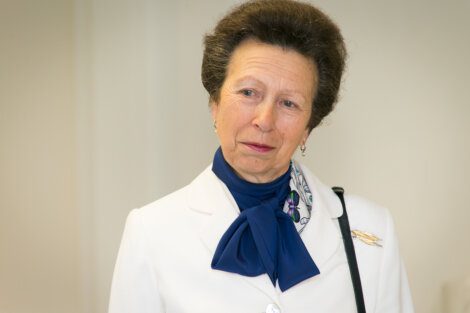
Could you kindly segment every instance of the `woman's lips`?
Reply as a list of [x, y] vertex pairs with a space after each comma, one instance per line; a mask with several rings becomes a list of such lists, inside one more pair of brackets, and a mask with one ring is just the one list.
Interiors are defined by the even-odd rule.
[[242, 143], [251, 149], [258, 152], [265, 153], [270, 151], [274, 149], [274, 147], [268, 145], [252, 142], [243, 142], [245, 143]]

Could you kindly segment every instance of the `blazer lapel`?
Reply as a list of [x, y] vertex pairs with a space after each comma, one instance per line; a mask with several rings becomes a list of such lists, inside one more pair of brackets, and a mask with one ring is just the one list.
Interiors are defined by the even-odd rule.
[[[201, 227], [199, 235], [201, 240], [208, 249], [208, 253], [214, 255], [216, 249], [219, 241], [222, 236], [239, 214], [239, 209], [233, 197], [227, 187], [214, 174], [210, 166], [202, 173], [190, 184], [188, 192], [188, 206], [195, 211], [207, 215], [206, 223]], [[279, 303], [275, 288], [272, 284], [267, 275], [260, 275], [256, 277], [248, 277], [231, 273], [226, 274], [243, 280], [263, 293], [273, 301]]]
[[225, 231], [238, 216], [239, 211], [233, 198], [228, 190], [223, 183], [221, 183], [212, 171], [210, 166], [204, 171], [190, 184], [188, 192], [188, 206], [195, 211], [207, 215], [206, 224], [200, 229], [200, 238], [208, 249], [210, 253], [214, 253], [220, 239]]
[[301, 235], [301, 237], [306, 247], [322, 274], [322, 270], [333, 256], [342, 242], [342, 238], [337, 223], [337, 219], [342, 213], [342, 209], [341, 202], [330, 188], [324, 185], [307, 169], [303, 166], [301, 166], [305, 178], [313, 196], [312, 212], [310, 220]]

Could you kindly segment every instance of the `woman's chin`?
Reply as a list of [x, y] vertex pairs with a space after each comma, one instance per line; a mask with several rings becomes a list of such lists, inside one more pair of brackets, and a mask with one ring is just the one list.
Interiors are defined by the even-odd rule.
[[270, 182], [283, 175], [290, 165], [288, 164], [284, 167], [274, 166], [273, 162], [262, 160], [254, 160], [256, 161], [235, 162], [235, 166], [232, 166], [238, 176], [250, 182], [257, 183], [265, 183]]

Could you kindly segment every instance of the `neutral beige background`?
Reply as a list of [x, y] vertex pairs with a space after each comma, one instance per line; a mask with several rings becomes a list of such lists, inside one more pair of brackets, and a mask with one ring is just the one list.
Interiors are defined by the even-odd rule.
[[[207, 109], [207, 97], [200, 82], [199, 73], [202, 52], [201, 37], [235, 1], [83, 0], [0, 0], [0, 313], [106, 312], [110, 280], [125, 217], [131, 208], [138, 207], [186, 184], [210, 162], [217, 144]], [[343, 30], [350, 54], [341, 100], [335, 112], [312, 135], [308, 143], [308, 156], [302, 160], [327, 183], [342, 185], [350, 192], [365, 196], [390, 208], [396, 223], [418, 313], [445, 313], [442, 285], [470, 274], [470, 251], [468, 247], [470, 210], [467, 198], [470, 173], [470, 85], [468, 81], [470, 46], [470, 3], [464, 0], [440, 1], [331, 1], [314, 1], [333, 17]]]
[[77, 205], [76, 180], [77, 148], [75, 136], [76, 115], [75, 110], [74, 70], [75, 64], [73, 19], [74, 15], [73, 3], [69, 1], [34, 1], [0, 0], [0, 313], [80, 312], [78, 293], [80, 289], [79, 259], [80, 251], [78, 247], [80, 232], [78, 221], [79, 211]]

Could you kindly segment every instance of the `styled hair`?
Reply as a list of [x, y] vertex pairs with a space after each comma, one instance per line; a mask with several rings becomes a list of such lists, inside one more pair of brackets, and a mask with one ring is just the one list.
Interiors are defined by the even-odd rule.
[[203, 85], [208, 92], [211, 101], [219, 101], [220, 91], [226, 77], [227, 69], [232, 53], [242, 41], [249, 38], [288, 49], [293, 49], [314, 62], [317, 68], [318, 82], [312, 104], [312, 113], [307, 127], [310, 131], [314, 128], [332, 111], [337, 99], [343, 71], [347, 54], [343, 38], [338, 27], [328, 16], [310, 4], [291, 0], [254, 0], [241, 4], [233, 9], [219, 21], [212, 33], [206, 34], [204, 41], [204, 50], [201, 76]]

